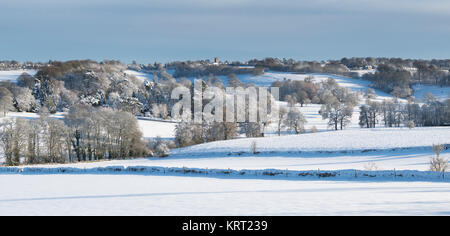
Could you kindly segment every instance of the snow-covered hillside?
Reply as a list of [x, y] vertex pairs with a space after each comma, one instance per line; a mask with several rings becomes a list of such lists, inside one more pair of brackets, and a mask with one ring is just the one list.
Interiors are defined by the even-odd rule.
[[[397, 128], [393, 129], [359, 129], [287, 136], [252, 139], [240, 139], [209, 143], [173, 150], [170, 156], [166, 158], [146, 158], [60, 165], [40, 165], [34, 167], [45, 168], [92, 168], [118, 166], [176, 167], [198, 168], [203, 169], [208, 168], [241, 170], [242, 169], [262, 170], [266, 169], [295, 170], [343, 170], [347, 169], [366, 170], [414, 170], [425, 171], [429, 170], [429, 160], [434, 154], [431, 149], [431, 144], [450, 144], [450, 128], [416, 128], [412, 130]], [[253, 154], [251, 148], [252, 141], [256, 141], [258, 154]], [[444, 150], [440, 156], [450, 160], [450, 150]]]
[[[344, 76], [325, 74], [300, 74], [284, 72], [267, 71], [262, 75], [256, 76], [249, 74], [236, 75], [242, 82], [254, 84], [258, 86], [269, 86], [276, 81], [281, 81], [285, 79], [294, 80], [304, 80], [309, 77], [315, 78], [312, 80], [319, 83], [333, 77], [340, 86], [347, 87], [355, 92], [365, 92], [366, 88], [370, 88], [370, 82], [365, 80], [349, 78]], [[320, 131], [324, 131], [328, 130], [328, 125], [326, 120], [323, 120], [319, 113], [321, 106], [320, 104], [309, 104], [304, 107], [298, 107], [305, 116], [308, 122], [305, 126], [306, 129], [310, 129], [314, 126]], [[447, 99], [450, 89], [446, 88], [439, 88], [432, 86], [415, 86], [415, 96], [419, 98], [423, 96], [426, 92], [430, 92], [440, 99]], [[392, 95], [389, 94], [380, 90], [375, 89], [376, 99], [372, 99], [380, 102], [386, 99], [393, 99]], [[153, 75], [142, 72], [127, 70], [126, 73], [132, 74], [142, 79], [152, 80]], [[359, 107], [357, 106], [354, 111], [349, 128], [358, 128]], [[146, 136], [151, 137], [155, 137], [159, 135], [166, 137], [173, 137], [172, 128], [165, 129], [165, 125], [161, 123], [161, 128], [165, 131], [164, 133], [152, 134]], [[267, 135], [273, 135], [276, 131], [276, 124], [272, 124], [265, 130]], [[147, 125], [141, 125], [145, 134], [149, 134], [154, 124], [149, 124]], [[228, 76], [219, 76], [225, 85], [228, 83]], [[358, 73], [373, 73], [373, 70], [362, 70]], [[361, 98], [359, 105], [366, 103], [363, 98]], [[403, 99], [399, 99], [400, 102], [407, 102]], [[187, 78], [193, 80], [196, 78]], [[161, 130], [157, 127], [154, 128]]]
[[145, 139], [150, 139], [160, 137], [158, 138], [167, 139], [173, 139], [175, 135], [175, 127], [177, 123], [173, 122], [166, 121], [160, 120], [152, 120], [144, 118], [138, 118], [138, 122], [142, 132]]
[[[265, 153], [254, 155], [249, 152], [241, 154], [237, 153], [229, 155], [227, 154], [216, 154], [212, 153], [201, 155], [191, 155], [188, 153], [176, 155], [172, 155], [166, 158], [142, 158], [127, 160], [121, 160], [94, 162], [53, 165], [49, 164], [30, 166], [23, 167], [42, 168], [73, 168], [84, 169], [118, 167], [147, 167], [170, 168], [197, 168], [201, 170], [210, 169], [229, 169], [238, 171], [243, 169], [250, 170], [256, 170], [277, 169], [282, 171], [289, 170], [301, 171], [334, 170], [385, 170], [389, 171], [398, 170], [406, 170], [429, 171], [429, 165], [430, 157], [435, 155], [429, 147], [422, 150], [413, 150], [381, 151], [361, 153], [326, 153]], [[450, 160], [450, 151], [444, 151], [440, 157]]]
[[9, 81], [14, 82], [16, 81], [18, 77], [24, 73], [26, 73], [32, 76], [36, 74], [38, 72], [35, 70], [14, 70], [12, 71], [0, 71], [0, 81]]
[[137, 77], [139, 79], [144, 80], [148, 80], [152, 81], [153, 79], [153, 75], [151, 74], [146, 73], [142, 72], [140, 72], [132, 70], [126, 70], [125, 73], [129, 75], [133, 75]]
[[[282, 72], [268, 71], [261, 75], [256, 76], [249, 74], [245, 74], [237, 75], [237, 77], [241, 82], [250, 84], [254, 84], [258, 86], [262, 86], [269, 87], [273, 82], [285, 80], [290, 80], [294, 81], [299, 80], [301, 81], [307, 78], [313, 78], [313, 82], [318, 82], [325, 81], [330, 78], [335, 79], [340, 86], [347, 87], [355, 92], [364, 92], [369, 86], [370, 82], [365, 80], [359, 79], [355, 79], [343, 76], [327, 74], [319, 74], [315, 73], [309, 74], [292, 73], [288, 72]], [[381, 98], [391, 98], [393, 97], [389, 94], [379, 90], [375, 90], [377, 96]], [[218, 76], [222, 81], [226, 86], [229, 80], [227, 76]], [[187, 78], [193, 81], [193, 80], [197, 78]]]
[[434, 95], [436, 99], [441, 100], [441, 101], [450, 98], [450, 87], [443, 87], [432, 85], [414, 85], [413, 88], [414, 92], [413, 96], [421, 102], [424, 98], [426, 93], [430, 93]]
[[252, 143], [255, 142], [260, 152], [315, 152], [358, 151], [383, 150], [390, 149], [413, 148], [429, 147], [433, 144], [450, 144], [450, 127], [436, 127], [430, 128], [417, 128], [413, 129], [399, 128], [354, 129], [350, 130], [310, 133], [297, 135], [277, 136], [262, 138], [258, 138], [238, 139], [207, 143], [176, 150], [173, 154], [193, 154], [247, 152], [251, 149]]
[[[6, 114], [6, 118], [16, 118], [33, 119], [38, 119], [40, 114], [28, 112], [9, 112]], [[63, 119], [65, 114], [67, 113], [63, 112], [58, 112], [54, 114], [51, 114], [50, 117], [52, 118], [59, 119]], [[1, 118], [0, 119], [0, 120], [5, 118], [5, 117]]]

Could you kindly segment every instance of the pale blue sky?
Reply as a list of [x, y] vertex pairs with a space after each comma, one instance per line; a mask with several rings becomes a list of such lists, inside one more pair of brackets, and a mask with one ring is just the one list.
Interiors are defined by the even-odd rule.
[[247, 60], [253, 58], [275, 57], [305, 60], [322, 60], [356, 56], [419, 58], [450, 58], [450, 0], [421, 1], [417, 0], [317, 0], [313, 1], [271, 0], [171, 0], [127, 1], [107, 0], [0, 0], [0, 59], [32, 60], [37, 61], [79, 59], [118, 59], [128, 63], [134, 59], [143, 63], [158, 61], [209, 59], [217, 56], [224, 60]]

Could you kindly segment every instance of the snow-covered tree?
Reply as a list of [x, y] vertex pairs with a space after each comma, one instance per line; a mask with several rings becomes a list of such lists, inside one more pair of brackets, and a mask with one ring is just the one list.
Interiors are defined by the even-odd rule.
[[287, 113], [286, 118], [284, 121], [284, 125], [289, 129], [287, 130], [293, 131], [297, 134], [304, 133], [305, 131], [304, 126], [307, 122], [306, 119], [299, 109], [295, 108], [291, 108], [289, 112]]
[[19, 87], [15, 90], [14, 94], [13, 103], [15, 108], [20, 112], [24, 111], [29, 112], [34, 111], [36, 107], [36, 101], [33, 95], [32, 96], [32, 92], [33, 91], [28, 88], [24, 87]]

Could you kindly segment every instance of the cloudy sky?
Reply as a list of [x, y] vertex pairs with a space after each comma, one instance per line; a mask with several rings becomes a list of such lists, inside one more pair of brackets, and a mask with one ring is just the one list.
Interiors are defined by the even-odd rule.
[[128, 63], [134, 59], [141, 63], [193, 59], [211, 59], [217, 56], [224, 60], [243, 60], [268, 57], [292, 58], [302, 60], [322, 60], [356, 56], [419, 58], [450, 58], [450, 0], [444, 0], [294, 0], [131, 0], [0, 0], [0, 59], [32, 60], [37, 61], [79, 59], [118, 59]]

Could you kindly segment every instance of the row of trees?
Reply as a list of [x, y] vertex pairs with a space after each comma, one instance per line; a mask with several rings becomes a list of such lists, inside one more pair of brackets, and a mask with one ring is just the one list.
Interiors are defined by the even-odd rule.
[[203, 77], [211, 75], [217, 76], [221, 75], [223, 76], [227, 76], [231, 74], [256, 74], [260, 73], [260, 68], [245, 67], [233, 66], [224, 64], [220, 64], [214, 65], [207, 61], [188, 61], [184, 62], [174, 62], [166, 64], [166, 67], [174, 70], [174, 77], [178, 78], [185, 77]]
[[0, 71], [3, 70], [7, 70], [34, 69], [38, 69], [44, 67], [48, 65], [48, 63], [34, 62], [29, 62], [31, 61], [25, 62], [20, 62], [13, 60], [9, 61], [0, 61]]
[[[176, 130], [176, 142], [178, 146], [182, 147], [206, 142], [231, 139], [235, 138], [240, 134], [250, 137], [259, 137], [264, 136], [264, 131], [267, 126], [271, 124], [270, 122], [243, 122], [239, 123], [235, 122], [210, 122], [204, 121], [200, 124], [196, 124], [191, 122], [182, 122], [177, 125]], [[329, 80], [317, 85], [307, 82], [311, 86], [317, 87], [316, 92], [321, 91], [314, 96], [319, 96], [323, 104], [320, 113], [323, 119], [329, 119], [328, 125], [336, 130], [345, 128], [350, 122], [353, 113], [353, 109], [356, 105], [358, 100], [357, 95], [353, 93], [347, 88], [340, 87], [333, 79]], [[288, 131], [297, 134], [306, 132], [304, 126], [307, 122], [304, 116], [296, 106], [297, 101], [294, 93], [286, 96], [288, 107], [280, 107], [277, 119], [271, 121], [276, 123], [278, 136], [284, 131]], [[248, 102], [244, 107], [236, 109], [244, 109], [248, 115]], [[281, 85], [293, 83], [290, 81], [283, 81]], [[296, 86], [289, 89], [295, 91]]]
[[[162, 64], [146, 65], [132, 64], [128, 66], [117, 61], [108, 61], [98, 62], [86, 60], [61, 62], [51, 61], [45, 66], [40, 68], [35, 77], [25, 74], [20, 77], [16, 83], [0, 83], [0, 98], [1, 108], [6, 111], [10, 110], [36, 112], [42, 107], [46, 107], [52, 112], [69, 110], [73, 104], [87, 104], [95, 107], [106, 106], [117, 109], [130, 112], [136, 115], [143, 115], [161, 118], [170, 118], [166, 111], [170, 111], [174, 102], [169, 96], [173, 88], [180, 86], [191, 87], [189, 80], [181, 78], [176, 79], [170, 74], [166, 72], [166, 68], [172, 68], [177, 76], [187, 75], [208, 76], [205, 81], [215, 86], [224, 86], [222, 82], [216, 75], [228, 75], [229, 86], [234, 87], [238, 84], [242, 84], [235, 75], [242, 73], [264, 73], [264, 68], [281, 71], [300, 72], [322, 72], [339, 74], [348, 73], [348, 68], [342, 62], [351, 65], [359, 60], [351, 60], [320, 62], [300, 62], [288, 59], [267, 58], [263, 60], [251, 60], [243, 67], [223, 64], [216, 66], [206, 61], [186, 62], [176, 62], [167, 64], [165, 68]], [[428, 82], [439, 83], [443, 85], [448, 85], [450, 81], [449, 74], [440, 67], [446, 65], [445, 61], [414, 61], [406, 63], [398, 60], [364, 59], [364, 61], [378, 66], [376, 74], [368, 74], [363, 77], [371, 81], [374, 87], [391, 93], [397, 97], [409, 97], [412, 93], [411, 84]], [[312, 83], [312, 79], [308, 78], [304, 81], [280, 81], [272, 85], [280, 88], [280, 99], [285, 100], [291, 100], [300, 104], [317, 103], [325, 104], [320, 85]], [[152, 71], [154, 75], [153, 81], [143, 80], [126, 71], [130, 68]], [[410, 64], [417, 69], [416, 73], [403, 67]]]
[[6, 164], [10, 165], [46, 163], [58, 163], [107, 159], [120, 159], [151, 154], [144, 142], [136, 119], [132, 114], [107, 108], [94, 108], [89, 106], [77, 105], [72, 108], [63, 120], [50, 117], [44, 108], [39, 114], [39, 119], [4, 119], [0, 126], [0, 143], [5, 155]]
[[384, 100], [383, 102], [367, 101], [366, 104], [360, 107], [359, 125], [364, 128], [373, 128], [382, 123], [386, 127], [399, 127], [403, 125], [411, 127], [418, 126], [437, 126], [450, 125], [450, 98], [443, 102], [435, 100], [429, 101], [425, 104], [417, 104], [410, 100], [407, 104], [401, 103], [396, 99], [391, 100]]
[[[294, 81], [288, 80], [273, 82], [272, 87], [280, 87], [280, 97], [287, 102], [290, 108], [288, 115], [288, 117], [298, 117], [297, 113], [301, 113], [292, 108], [298, 103], [302, 106], [310, 103], [323, 104], [319, 112], [323, 119], [329, 119], [328, 126], [336, 130], [345, 128], [350, 122], [353, 112], [353, 108], [357, 105], [358, 98], [356, 94], [351, 92], [348, 88], [340, 87], [336, 81], [332, 78], [320, 83], [313, 83], [313, 77], [309, 77], [302, 81]], [[295, 127], [296, 133], [298, 133], [298, 129]], [[292, 127], [292, 125], [288, 125], [288, 127]]]
[[329, 88], [327, 96], [324, 103], [319, 111], [319, 113], [323, 119], [328, 119], [328, 126], [333, 128], [334, 130], [343, 129], [351, 122], [351, 118], [353, 114], [353, 108], [357, 105], [358, 99], [357, 94], [353, 93], [347, 88], [336, 86], [332, 86], [334, 87]]
[[135, 115], [144, 115], [167, 118], [167, 112], [173, 104], [170, 95], [173, 88], [184, 85], [178, 82], [169, 74], [164, 71], [155, 72], [153, 81], [144, 80], [136, 77], [131, 73], [125, 73], [127, 66], [116, 61], [106, 61], [99, 63], [91, 61], [70, 61], [66, 62], [53, 62], [48, 66], [41, 68], [35, 76], [31, 76], [25, 73], [18, 78], [17, 83], [0, 82], [0, 109], [5, 112], [12, 111], [38, 112], [43, 107], [47, 107], [51, 113], [59, 111], [67, 111], [75, 104], [83, 104], [98, 107], [104, 106], [129, 112]]
[[[177, 146], [182, 147], [208, 142], [233, 139], [242, 134], [248, 137], [263, 137], [265, 128], [272, 123], [268, 122], [261, 122], [203, 122], [200, 124], [196, 124], [192, 122], [180, 122], [176, 127], [175, 139]], [[279, 119], [275, 121], [277, 126], [277, 134], [280, 136], [284, 130], [293, 133], [298, 134], [306, 132], [304, 126], [307, 122], [303, 114], [296, 107], [290, 107], [289, 109], [281, 108], [279, 114]]]
[[412, 80], [412, 76], [410, 72], [409, 72], [404, 69], [400, 69], [389, 65], [383, 64], [378, 67], [376, 72], [373, 74], [369, 73], [364, 75], [363, 78], [372, 82], [372, 87], [385, 91], [389, 93], [393, 93], [394, 96], [403, 98], [408, 97], [412, 95], [412, 90], [410, 89], [410, 85]]

